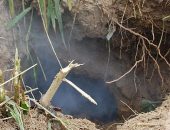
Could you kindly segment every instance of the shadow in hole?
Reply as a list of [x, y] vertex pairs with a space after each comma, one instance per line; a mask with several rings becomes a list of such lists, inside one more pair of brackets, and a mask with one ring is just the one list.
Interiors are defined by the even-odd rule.
[[[104, 81], [100, 79], [91, 78], [86, 75], [82, 74], [77, 74], [73, 72], [72, 72], [66, 77], [70, 80], [95, 99], [98, 104], [97, 106], [93, 104], [83, 97], [82, 97], [80, 93], [79, 93], [69, 85], [68, 84], [63, 82], [55, 95], [52, 100], [52, 105], [55, 106], [59, 107], [62, 109], [63, 113], [72, 115], [78, 117], [84, 117], [92, 120], [106, 122], [112, 121], [116, 118], [117, 110], [117, 105], [113, 95], [111, 93], [107, 87]], [[56, 62], [53, 58], [48, 59], [48, 63], [45, 58], [41, 58], [43, 59], [40, 59], [43, 66], [44, 71], [46, 72], [47, 80], [45, 81], [41, 70], [39, 66], [37, 67], [35, 71], [31, 71], [26, 74], [24, 78], [25, 80], [25, 84], [29, 86], [34, 87], [38, 86], [40, 92], [44, 94], [47, 90], [56, 74], [60, 70], [59, 66], [56, 66]], [[40, 96], [39, 92], [34, 92], [35, 97], [39, 100]], [[36, 78], [35, 80], [34, 74], [36, 74]], [[25, 59], [27, 58], [22, 58]], [[24, 61], [27, 62], [29, 61]]]

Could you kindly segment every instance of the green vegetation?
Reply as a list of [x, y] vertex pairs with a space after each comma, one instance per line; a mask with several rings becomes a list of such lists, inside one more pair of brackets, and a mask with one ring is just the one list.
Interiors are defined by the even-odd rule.
[[[10, 29], [14, 27], [28, 12], [31, 12], [29, 11], [33, 8], [29, 7], [26, 9], [22, 11], [24, 12], [22, 12], [11, 20], [12, 21], [9, 21], [7, 25], [7, 29]], [[10, 10], [10, 12], [11, 12], [11, 11]]]
[[[7, 25], [7, 29], [11, 29], [12, 28], [27, 14], [33, 9], [35, 8], [40, 14], [41, 15], [44, 26], [44, 27], [47, 31], [50, 25], [53, 27], [53, 28], [55, 32], [57, 27], [56, 26], [58, 22], [58, 27], [61, 35], [62, 41], [65, 47], [67, 49], [64, 37], [63, 24], [61, 11], [60, 0], [41, 0], [31, 1], [31, 4], [30, 2], [29, 7], [25, 8], [25, 5], [23, 5], [23, 9], [21, 13], [15, 16], [15, 5], [14, 0], [8, 0], [9, 6], [9, 11], [12, 18], [13, 19], [9, 21]], [[67, 0], [67, 3], [70, 10], [72, 9], [72, 0]], [[22, 3], [26, 3], [26, 0], [22, 0]]]
[[[0, 69], [0, 110], [2, 115], [6, 117], [6, 116], [14, 118], [16, 122], [21, 130], [24, 130], [24, 125], [22, 119], [22, 115], [27, 113], [29, 110], [30, 106], [28, 102], [28, 100], [26, 100], [26, 96], [24, 90], [22, 89], [24, 89], [23, 85], [21, 81], [23, 72], [20, 71], [20, 59], [18, 55], [18, 50], [16, 49], [15, 57], [14, 66], [12, 70], [12, 78], [4, 82], [4, 71], [3, 73]], [[7, 86], [7, 83], [10, 83], [11, 88], [12, 86], [12, 91], [8, 91], [4, 88]], [[25, 72], [29, 70], [28, 68]]]
[[13, 102], [12, 100], [8, 102], [7, 105], [6, 105], [12, 117], [14, 118], [20, 129], [20, 130], [24, 130], [24, 123], [23, 123], [21, 110], [14, 101]]

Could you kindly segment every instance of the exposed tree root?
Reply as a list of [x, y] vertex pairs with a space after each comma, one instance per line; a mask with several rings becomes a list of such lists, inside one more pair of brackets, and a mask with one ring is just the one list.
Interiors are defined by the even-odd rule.
[[[160, 70], [160, 67], [157, 61], [157, 58], [153, 58], [155, 57], [151, 54], [151, 50], [148, 48], [152, 47], [155, 48], [155, 49], [157, 53], [161, 58], [162, 59], [164, 60], [166, 64], [170, 67], [170, 64], [165, 57], [166, 57], [166, 56], [169, 52], [169, 51], [163, 56], [160, 51], [160, 47], [162, 42], [164, 32], [164, 28], [162, 31], [162, 32], [159, 43], [158, 45], [154, 44], [153, 42], [155, 38], [153, 26], [152, 29], [152, 42], [146, 37], [136, 32], [129, 28], [127, 28], [118, 22], [114, 20], [113, 20], [120, 28], [131, 33], [139, 38], [139, 42], [138, 41], [137, 48], [135, 58], [135, 62], [134, 64], [128, 71], [118, 78], [111, 81], [106, 82], [109, 83], [113, 83], [118, 81], [127, 75], [132, 71], [135, 69], [134, 76], [135, 76], [137, 65], [142, 62], [144, 62], [144, 70], [146, 65], [145, 66], [146, 59], [145, 61], [146, 54], [151, 58], [154, 63], [154, 64], [156, 67], [161, 80], [161, 86], [163, 87], [164, 80]], [[141, 47], [142, 47], [143, 53], [140, 59], [141, 60], [137, 60], [137, 56], [139, 52], [138, 51], [139, 47], [139, 43]]]
[[135, 62], [135, 63], [128, 71], [118, 78], [114, 80], [107, 82], [105, 83], [113, 83], [118, 81], [123, 78], [131, 72], [137, 65], [143, 61], [144, 57], [144, 52], [143, 55], [141, 59]]

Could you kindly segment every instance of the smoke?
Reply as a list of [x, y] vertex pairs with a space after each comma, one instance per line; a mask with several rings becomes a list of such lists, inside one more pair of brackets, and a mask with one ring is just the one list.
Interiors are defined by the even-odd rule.
[[[108, 51], [104, 40], [92, 39], [86, 38], [80, 41], [74, 39], [76, 37], [75, 33], [73, 36], [73, 40], [70, 42], [70, 46], [69, 50], [65, 50], [61, 41], [59, 32], [54, 33], [53, 31], [49, 31], [50, 38], [51, 38], [54, 44], [55, 49], [63, 65], [67, 65], [68, 61], [74, 59], [79, 63], [84, 63], [85, 65], [81, 67], [77, 68], [69, 74], [67, 78], [78, 86], [96, 100], [98, 104], [97, 106], [91, 103], [70, 86], [66, 83], [62, 83], [62, 84], [52, 100], [52, 105], [62, 108], [63, 113], [73, 115], [77, 117], [85, 117], [89, 119], [101, 121], [105, 122], [112, 121], [116, 119], [117, 111], [117, 106], [116, 101], [113, 95], [109, 90], [105, 83], [104, 78], [105, 71], [107, 63]], [[37, 62], [38, 62], [37, 57], [41, 63], [44, 72], [48, 80], [45, 80], [44, 76], [41, 69], [40, 65], [34, 70], [27, 73], [24, 78], [25, 80], [25, 84], [31, 87], [38, 87], [41, 93], [45, 93], [50, 85], [54, 77], [60, 69], [59, 65], [53, 53], [49, 44], [45, 33], [44, 33], [40, 18], [38, 19], [36, 15], [33, 19], [32, 28], [30, 38], [30, 47], [31, 59], [26, 56], [23, 59], [23, 68], [25, 68]], [[36, 91], [35, 96], [38, 100], [40, 97], [40, 93]], [[69, 28], [66, 33], [66, 40], [68, 40]]]

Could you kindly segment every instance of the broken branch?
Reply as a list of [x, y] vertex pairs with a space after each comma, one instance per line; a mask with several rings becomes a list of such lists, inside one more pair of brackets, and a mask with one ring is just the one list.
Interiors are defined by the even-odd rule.
[[97, 102], [89, 95], [85, 92], [72, 82], [70, 80], [64, 79], [62, 80], [66, 82], [75, 89], [84, 97], [94, 104], [97, 105]]
[[54, 95], [57, 91], [63, 80], [73, 68], [75, 68], [83, 64], [81, 64], [75, 63], [74, 65], [73, 61], [66, 67], [61, 69], [57, 75], [55, 77], [51, 85], [45, 94], [45, 95], [42, 96], [40, 100], [40, 103], [44, 106], [46, 107], [49, 106], [52, 99]]

